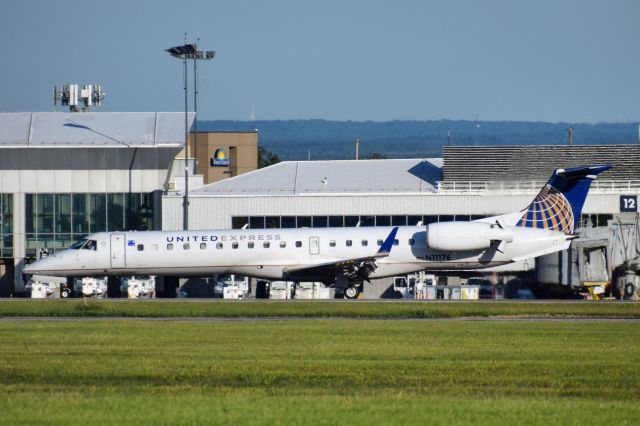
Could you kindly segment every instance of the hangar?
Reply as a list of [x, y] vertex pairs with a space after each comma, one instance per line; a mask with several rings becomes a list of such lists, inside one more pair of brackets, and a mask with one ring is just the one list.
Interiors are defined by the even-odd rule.
[[[583, 212], [583, 224], [591, 226], [605, 225], [613, 216], [621, 213], [620, 204], [621, 197], [635, 197], [640, 191], [640, 170], [633, 166], [640, 160], [640, 145], [611, 145], [607, 146], [523, 146], [501, 147], [443, 147], [443, 159], [346, 160], [336, 161], [288, 161], [195, 189], [191, 195], [190, 223], [193, 229], [240, 228], [247, 225], [251, 228], [408, 225], [455, 220], [466, 220], [516, 211], [527, 206], [556, 168], [601, 163], [613, 164], [614, 168], [594, 183]], [[180, 229], [182, 206], [180, 196], [168, 194], [163, 199], [163, 230]]]
[[[195, 189], [190, 196], [190, 221], [193, 229], [264, 228], [377, 226], [426, 224], [441, 221], [469, 220], [512, 212], [525, 208], [546, 182], [554, 169], [589, 164], [611, 164], [615, 167], [595, 181], [583, 210], [580, 225], [584, 229], [606, 226], [616, 220], [629, 220], [637, 215], [637, 200], [640, 189], [640, 171], [635, 166], [640, 159], [640, 145], [610, 145], [606, 146], [516, 146], [494, 147], [443, 147], [443, 158], [377, 160], [293, 161], [285, 162]], [[163, 197], [163, 230], [181, 229], [182, 207], [179, 194], [168, 194]], [[536, 263], [532, 260], [499, 267], [505, 278], [534, 269]], [[379, 282], [378, 295], [390, 284]], [[453, 282], [460, 282], [458, 273]]]

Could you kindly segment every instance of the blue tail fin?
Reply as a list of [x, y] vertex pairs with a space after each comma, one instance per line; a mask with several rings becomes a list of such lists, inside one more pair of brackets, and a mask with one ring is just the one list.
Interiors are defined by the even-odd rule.
[[556, 230], [572, 235], [576, 227], [592, 181], [600, 173], [610, 169], [611, 165], [594, 165], [572, 168], [555, 170], [548, 182], [523, 213], [521, 218], [515, 226]]

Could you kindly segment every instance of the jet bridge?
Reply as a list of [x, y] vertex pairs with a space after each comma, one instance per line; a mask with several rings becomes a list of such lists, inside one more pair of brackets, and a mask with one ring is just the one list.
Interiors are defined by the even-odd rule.
[[538, 283], [561, 285], [577, 291], [586, 290], [592, 295], [601, 295], [607, 290], [617, 298], [638, 299], [640, 287], [640, 216], [630, 217], [621, 215], [608, 222], [608, 226], [578, 229], [579, 238], [573, 241], [568, 250], [543, 256], [536, 259], [536, 279]]

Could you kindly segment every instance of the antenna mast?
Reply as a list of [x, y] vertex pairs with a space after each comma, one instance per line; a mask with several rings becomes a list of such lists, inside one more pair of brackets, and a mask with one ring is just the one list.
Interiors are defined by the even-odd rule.
[[69, 107], [70, 112], [88, 112], [92, 105], [100, 106], [102, 101], [104, 98], [106, 93], [102, 90], [100, 85], [92, 84], [82, 86], [82, 88], [77, 84], [70, 84], [69, 83], [62, 85], [58, 90], [58, 87], [54, 85], [53, 90], [53, 98], [54, 106], [60, 105]]

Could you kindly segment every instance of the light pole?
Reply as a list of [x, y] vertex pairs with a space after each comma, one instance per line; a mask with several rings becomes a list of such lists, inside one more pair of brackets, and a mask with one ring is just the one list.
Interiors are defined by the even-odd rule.
[[[194, 158], [196, 173], [197, 171], [198, 160], [197, 155], [197, 138], [198, 134], [197, 129], [197, 96], [198, 92], [197, 87], [198, 80], [197, 67], [197, 60], [212, 60], [215, 56], [215, 51], [201, 51], [197, 50], [197, 44], [196, 45], [196, 50], [190, 59], [193, 59], [194, 81], [194, 111], [195, 115], [194, 120]], [[197, 39], [197, 43], [199, 44], [199, 39]]]
[[[189, 186], [188, 182], [189, 172], [189, 151], [188, 136], [189, 132], [188, 125], [188, 86], [187, 59], [194, 59], [194, 76], [195, 78], [196, 68], [195, 64], [197, 59], [213, 59], [215, 52], [209, 51], [206, 52], [198, 51], [196, 44], [186, 44], [186, 38], [187, 34], [185, 32], [185, 45], [173, 47], [165, 50], [172, 56], [183, 60], [183, 67], [185, 103], [185, 189], [183, 203], [183, 229], [188, 231], [188, 209], [189, 205], [188, 194]], [[194, 89], [195, 92], [195, 84]]]

